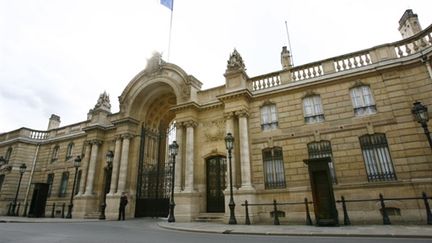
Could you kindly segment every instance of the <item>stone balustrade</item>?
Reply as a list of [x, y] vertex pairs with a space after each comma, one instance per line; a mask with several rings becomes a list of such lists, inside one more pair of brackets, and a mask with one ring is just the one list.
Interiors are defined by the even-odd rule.
[[395, 60], [417, 53], [432, 46], [432, 25], [431, 25], [421, 32], [411, 37], [395, 42], [373, 47], [369, 49], [359, 51], [330, 58], [323, 60], [294, 67], [289, 69], [270, 73], [251, 78], [249, 80], [251, 91], [258, 91], [278, 86], [285, 83], [301, 81], [325, 76], [329, 74], [347, 71], [351, 71], [356, 69], [378, 63], [382, 61]]
[[48, 131], [43, 131], [26, 128], [22, 128], [6, 133], [0, 134], [0, 143], [4, 141], [15, 139], [28, 139], [38, 141], [50, 139], [67, 135], [74, 134], [81, 132], [86, 125], [85, 123], [81, 123], [68, 126], [57, 129], [53, 129]]
[[279, 72], [275, 72], [263, 75], [258, 76], [250, 79], [251, 89], [254, 91], [265, 89], [281, 85], [281, 81], [280, 72], [278, 71]]

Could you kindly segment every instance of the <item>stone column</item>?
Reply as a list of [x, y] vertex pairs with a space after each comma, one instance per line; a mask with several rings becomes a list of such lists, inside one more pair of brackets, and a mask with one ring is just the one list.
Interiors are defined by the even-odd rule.
[[83, 195], [85, 191], [85, 187], [87, 178], [88, 167], [90, 159], [91, 145], [92, 144], [87, 141], [85, 143], [85, 152], [83, 160], [82, 169], [81, 180], [78, 194], [77, 195], [77, 196], [81, 196]]
[[95, 176], [97, 160], [99, 145], [103, 142], [99, 140], [94, 140], [92, 141], [91, 142], [92, 146], [91, 147], [91, 152], [89, 165], [88, 170], [86, 187], [84, 195], [87, 196], [93, 195], [93, 187]]
[[239, 118], [239, 138], [240, 150], [241, 172], [241, 183], [242, 181], [241, 188], [244, 189], [252, 189], [251, 177], [251, 173], [250, 152], [249, 148], [248, 127], [248, 114], [247, 110], [237, 111], [236, 114]]
[[184, 123], [186, 127], [186, 135], [185, 166], [185, 187], [184, 191], [189, 192], [193, 192], [194, 190], [194, 129], [197, 125], [198, 124], [194, 121], [188, 121]]
[[176, 141], [179, 147], [178, 148], [178, 152], [176, 157], [175, 172], [175, 186], [174, 191], [178, 192], [181, 191], [182, 187], [181, 183], [182, 181], [182, 170], [183, 164], [182, 157], [183, 143], [182, 145], [183, 137], [183, 125], [180, 123], [176, 123]]
[[[234, 137], [234, 115], [231, 111], [230, 113], [225, 113], [224, 115], [226, 123], [226, 131], [225, 136], [229, 133], [231, 133]], [[232, 167], [232, 171], [233, 187], [237, 187], [236, 171], [236, 167], [235, 152], [236, 148], [234, 147], [231, 154], [232, 154], [232, 160], [231, 158]], [[228, 158], [228, 150], [227, 153], [227, 162], [226, 160], [227, 165], [226, 182], [230, 183], [229, 178], [229, 172], [230, 174], [228, 163], [229, 163]], [[227, 188], [228, 190], [228, 185]]]
[[118, 181], [119, 167], [120, 161], [120, 157], [122, 141], [120, 136], [118, 136], [115, 141], [115, 146], [113, 162], [112, 166], [112, 174], [110, 188], [110, 192], [107, 194], [111, 195], [115, 194], [117, 191]]
[[128, 160], [129, 150], [130, 140], [133, 136], [130, 134], [124, 134], [123, 136], [122, 134], [123, 141], [121, 155], [120, 165], [118, 181], [118, 186], [117, 193], [120, 194], [125, 191], [126, 187], [127, 172], [128, 166]]

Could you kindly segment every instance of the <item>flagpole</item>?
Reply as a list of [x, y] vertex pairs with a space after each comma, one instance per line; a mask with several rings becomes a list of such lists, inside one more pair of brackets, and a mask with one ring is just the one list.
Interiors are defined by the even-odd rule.
[[289, 48], [290, 52], [292, 65], [294, 66], [293, 53], [291, 47], [291, 43], [290, 41], [288, 28], [287, 21], [285, 21], [285, 24], [287, 36]]
[[173, 10], [174, 0], [172, 3], [171, 13], [170, 20], [169, 35], [168, 47], [167, 58], [168, 63], [169, 61], [170, 54], [171, 40], [172, 24], [173, 16]]

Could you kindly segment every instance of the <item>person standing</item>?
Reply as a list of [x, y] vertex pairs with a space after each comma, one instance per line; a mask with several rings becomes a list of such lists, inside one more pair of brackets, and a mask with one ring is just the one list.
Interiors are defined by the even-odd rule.
[[128, 200], [127, 196], [125, 192], [123, 192], [120, 198], [119, 213], [119, 214], [118, 220], [125, 220], [125, 210], [127, 203], [128, 205]]

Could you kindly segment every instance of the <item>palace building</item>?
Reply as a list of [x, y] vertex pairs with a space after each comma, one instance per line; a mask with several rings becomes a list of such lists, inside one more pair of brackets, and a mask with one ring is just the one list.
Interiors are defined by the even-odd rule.
[[[283, 46], [281, 54], [281, 70], [249, 78], [241, 54], [235, 50], [230, 54], [224, 76], [226, 81], [224, 85], [205, 90], [201, 90], [202, 82], [175, 64], [164, 62], [158, 53], [148, 60], [146, 68], [134, 77], [119, 96], [120, 111], [112, 114], [109, 96], [103, 92], [89, 113], [86, 120], [72, 125], [60, 126], [60, 117], [52, 114], [46, 132], [23, 128], [0, 134], [0, 215], [14, 214], [36, 217], [61, 217], [63, 213], [74, 218], [98, 218], [105, 212], [106, 219], [116, 219], [118, 215], [119, 199], [124, 191], [130, 199], [126, 209], [126, 217], [166, 216], [172, 187], [175, 200], [175, 217], [177, 221], [210, 220], [214, 219], [228, 222], [231, 185], [235, 207], [234, 211], [238, 224], [245, 221], [245, 201], [252, 205], [248, 207], [250, 220], [255, 223], [272, 221], [276, 213], [283, 223], [304, 223], [306, 213], [304, 199], [307, 198], [312, 221], [323, 224], [342, 224], [344, 217], [341, 197], [347, 200], [346, 209], [353, 223], [382, 223], [382, 201], [386, 206], [385, 211], [393, 222], [426, 222], [424, 200], [402, 200], [432, 194], [432, 148], [427, 120], [420, 124], [415, 118], [415, 112], [432, 105], [432, 25], [423, 30], [413, 10], [407, 10], [399, 21], [402, 40], [298, 66], [291, 65], [289, 50]], [[169, 155], [169, 145], [175, 140], [179, 146], [175, 159]], [[228, 132], [234, 137], [233, 148], [228, 154], [225, 142]], [[286, 205], [279, 205], [277, 210], [271, 205], [275, 200]], [[364, 202], [348, 202], [362, 199], [378, 199]], [[378, 200], [380, 193], [384, 199]]]

